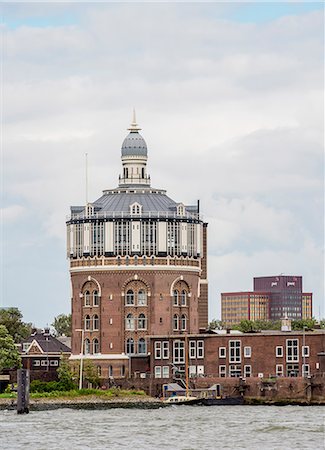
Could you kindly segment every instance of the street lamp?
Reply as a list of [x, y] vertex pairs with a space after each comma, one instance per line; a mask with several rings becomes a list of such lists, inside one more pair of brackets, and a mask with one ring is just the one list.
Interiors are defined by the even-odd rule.
[[84, 330], [83, 328], [81, 329], [75, 329], [75, 331], [80, 332], [81, 332], [81, 344], [80, 361], [80, 365], [79, 382], [79, 390], [83, 389], [82, 388], [82, 384], [83, 368], [83, 352], [84, 334]]
[[303, 376], [306, 377], [306, 363], [305, 365], [306, 360], [305, 357], [306, 359], [305, 342], [305, 334], [306, 326], [303, 326]]

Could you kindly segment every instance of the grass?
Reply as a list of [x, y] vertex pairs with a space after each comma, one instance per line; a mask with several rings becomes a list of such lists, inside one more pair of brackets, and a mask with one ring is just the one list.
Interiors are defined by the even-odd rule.
[[[117, 398], [115, 397], [123, 398], [135, 396], [146, 396], [145, 392], [140, 390], [128, 390], [112, 388], [107, 390], [91, 389], [87, 389], [64, 391], [40, 392], [41, 393], [35, 392], [30, 394], [30, 398], [59, 398], [66, 397], [73, 398], [90, 396], [95, 396], [107, 398]], [[16, 398], [18, 393], [4, 393], [0, 394], [0, 398]]]

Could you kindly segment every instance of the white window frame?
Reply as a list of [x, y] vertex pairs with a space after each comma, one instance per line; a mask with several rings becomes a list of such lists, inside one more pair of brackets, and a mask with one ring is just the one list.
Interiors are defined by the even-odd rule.
[[252, 350], [251, 352], [251, 347], [249, 346], [245, 346], [244, 349], [244, 357], [247, 358], [251, 358]]
[[302, 357], [309, 357], [310, 355], [310, 347], [305, 345], [306, 346], [302, 346]]
[[229, 365], [229, 377], [238, 378], [242, 376], [241, 366], [240, 366], [237, 364], [233, 364]]
[[38, 367], [40, 366], [40, 360], [34, 360], [33, 362], [33, 366]]
[[247, 378], [252, 377], [252, 366], [250, 365], [244, 365], [244, 377]]
[[[229, 343], [229, 362], [234, 363], [241, 363], [241, 341], [239, 340], [230, 340]], [[234, 346], [231, 345], [234, 344]]]
[[169, 367], [168, 365], [166, 366], [162, 366], [162, 378], [169, 378]]
[[226, 378], [227, 374], [227, 366], [225, 365], [219, 365], [219, 377], [221, 377]]
[[205, 372], [204, 367], [204, 365], [198, 365], [197, 368], [197, 375], [200, 376], [204, 376]]
[[283, 364], [277, 364], [276, 367], [276, 376], [281, 377], [283, 377], [284, 373], [284, 369]]
[[189, 343], [189, 358], [192, 359], [196, 359], [196, 341], [190, 340]]
[[162, 344], [162, 359], [169, 359], [169, 341], [163, 341]]
[[58, 360], [50, 360], [50, 366], [58, 366], [59, 364]]
[[41, 359], [41, 366], [48, 366], [49, 365], [49, 361], [47, 359], [43, 359], [42, 361]]
[[197, 343], [197, 359], [203, 359], [204, 357], [204, 341], [202, 340], [198, 340]]
[[[299, 339], [295, 338], [291, 339], [287, 339], [286, 342], [286, 361], [289, 363], [298, 363], [299, 361]], [[298, 350], [296, 355], [294, 355], [294, 349]], [[290, 342], [295, 342], [295, 345], [289, 345]], [[292, 354], [288, 354], [291, 353], [289, 350], [292, 349]]]
[[283, 355], [283, 346], [276, 346], [276, 355], [277, 359], [279, 356], [279, 358], [281, 357], [282, 359]]
[[226, 347], [219, 347], [219, 359], [227, 358], [226, 357]]
[[161, 341], [156, 341], [155, 344], [155, 359], [161, 359], [162, 354], [161, 351]]
[[22, 347], [23, 352], [27, 352], [31, 344], [32, 343], [24, 343], [23, 342]]
[[310, 365], [308, 364], [302, 364], [302, 376], [305, 377], [309, 376], [310, 374]]
[[184, 364], [185, 362], [185, 346], [184, 341], [176, 340], [173, 343], [173, 363], [176, 364]]
[[154, 374], [155, 378], [162, 378], [162, 370], [161, 366], [155, 366], [154, 369]]

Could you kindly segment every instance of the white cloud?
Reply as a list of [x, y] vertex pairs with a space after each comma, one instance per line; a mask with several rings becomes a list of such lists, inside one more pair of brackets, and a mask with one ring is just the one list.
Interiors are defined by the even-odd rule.
[[[63, 26], [4, 28], [3, 143], [6, 194], [14, 206], [9, 214], [22, 220], [21, 227], [29, 227], [22, 221], [24, 208], [33, 213], [39, 241], [45, 247], [58, 238], [63, 246], [65, 238], [64, 221], [70, 205], [83, 204], [85, 199], [84, 153], [88, 153], [90, 199], [99, 198], [102, 190], [116, 185], [120, 167], [120, 148], [134, 105], [149, 148], [149, 170], [154, 186], [166, 188], [173, 199], [190, 203], [201, 199], [202, 210], [209, 223], [211, 303], [219, 296], [220, 290], [246, 289], [256, 271], [276, 273], [297, 271], [313, 282], [309, 290], [317, 290], [318, 302], [323, 296], [321, 255], [315, 250], [323, 245], [323, 15], [318, 12], [283, 18], [264, 24], [247, 24], [221, 19], [227, 9], [225, 5], [98, 4], [90, 6], [70, 6], [77, 19], [73, 25]], [[70, 11], [66, 5], [56, 7], [43, 5], [29, 10], [39, 18], [44, 11]], [[68, 277], [63, 253], [56, 261], [64, 276]], [[25, 15], [18, 7], [18, 17]], [[295, 258], [305, 262], [298, 265]]]
[[7, 207], [5, 207], [0, 209], [0, 216], [2, 220], [4, 225], [13, 223], [23, 215], [26, 209], [26, 208], [21, 205], [11, 205]]

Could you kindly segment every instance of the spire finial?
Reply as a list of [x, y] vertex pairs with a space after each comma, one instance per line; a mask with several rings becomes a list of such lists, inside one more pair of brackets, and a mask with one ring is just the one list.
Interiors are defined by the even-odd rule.
[[131, 123], [129, 128], [127, 129], [132, 132], [136, 132], [142, 129], [138, 126], [138, 125], [136, 121], [136, 115], [135, 108], [133, 108], [133, 118], [132, 123]]

